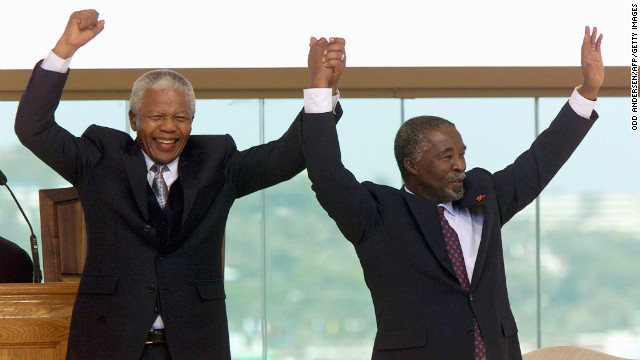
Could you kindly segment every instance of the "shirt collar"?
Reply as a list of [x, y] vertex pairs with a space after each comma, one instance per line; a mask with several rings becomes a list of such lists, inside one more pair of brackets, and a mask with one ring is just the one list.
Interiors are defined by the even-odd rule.
[[[437, 206], [442, 207], [451, 214], [455, 215], [454, 210], [452, 203], [453, 202], [448, 202], [446, 203], [438, 203]], [[412, 192], [404, 185], [403, 187], [405, 191], [413, 195], [416, 195]]]
[[[168, 167], [170, 172], [177, 175], [179, 157], [178, 157], [171, 162], [165, 165], [169, 166]], [[143, 153], [146, 165], [148, 171], [151, 171], [151, 167], [156, 163], [143, 151]]]

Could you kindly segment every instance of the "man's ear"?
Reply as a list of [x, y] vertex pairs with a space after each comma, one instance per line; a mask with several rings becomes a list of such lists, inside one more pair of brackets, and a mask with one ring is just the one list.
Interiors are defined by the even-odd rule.
[[403, 162], [403, 164], [405, 168], [408, 173], [413, 175], [417, 175], [416, 163], [411, 159], [409, 158], [405, 158]]
[[130, 126], [133, 131], [137, 131], [136, 116], [136, 114], [132, 111], [130, 110], [128, 114], [130, 122]]

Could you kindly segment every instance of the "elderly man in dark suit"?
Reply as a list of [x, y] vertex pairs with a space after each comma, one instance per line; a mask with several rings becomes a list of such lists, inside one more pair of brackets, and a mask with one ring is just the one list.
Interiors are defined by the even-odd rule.
[[30, 257], [26, 251], [16, 244], [0, 236], [0, 283], [29, 283], [33, 282], [33, 263]]
[[[93, 125], [80, 137], [75, 137], [57, 124], [53, 118], [68, 75], [68, 62], [76, 51], [103, 30], [104, 22], [93, 9], [72, 13], [63, 35], [47, 58], [36, 65], [19, 105], [15, 128], [21, 142], [77, 188], [85, 216], [87, 235], [87, 256], [72, 316], [67, 359], [172, 359], [176, 360], [213, 359], [230, 359], [230, 354], [223, 279], [222, 244], [227, 216], [235, 199], [291, 178], [305, 167], [299, 136], [300, 114], [280, 139], [239, 152], [229, 135], [190, 136], [195, 110], [195, 96], [190, 83], [179, 74], [168, 70], [157, 70], [142, 75], [134, 84], [131, 96], [130, 123], [137, 136], [135, 140], [123, 132]], [[330, 96], [330, 106], [336, 106], [337, 96]], [[332, 80], [336, 93], [338, 77]]]
[[[302, 139], [309, 177], [319, 202], [335, 221], [343, 234], [355, 247], [373, 300], [378, 328], [372, 356], [376, 360], [512, 360], [521, 359], [516, 323], [511, 311], [507, 292], [500, 229], [513, 216], [536, 198], [574, 151], [596, 119], [595, 100], [605, 77], [600, 51], [602, 36], [586, 27], [581, 53], [583, 81], [551, 124], [514, 163], [495, 173], [479, 168], [466, 171], [464, 142], [453, 124], [441, 118], [424, 116], [409, 120], [400, 127], [395, 140], [395, 155], [405, 184], [400, 190], [367, 182], [359, 183], [341, 162], [338, 140], [332, 114], [306, 111], [302, 123]], [[324, 49], [336, 49], [339, 44], [320, 42], [312, 52], [310, 67], [321, 68], [326, 76], [320, 86], [328, 87], [331, 71], [324, 68], [321, 60]]]

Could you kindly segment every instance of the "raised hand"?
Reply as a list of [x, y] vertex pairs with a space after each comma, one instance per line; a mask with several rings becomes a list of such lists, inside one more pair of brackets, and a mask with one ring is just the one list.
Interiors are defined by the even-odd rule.
[[346, 62], [345, 49], [345, 40], [341, 38], [330, 38], [328, 42], [325, 38], [317, 39], [313, 36], [310, 40], [310, 47], [308, 63], [310, 74], [310, 87], [328, 87], [332, 88], [334, 96], [337, 93], [340, 79], [344, 71]]
[[98, 20], [99, 14], [96, 10], [89, 9], [74, 12], [70, 17], [64, 32], [54, 48], [53, 51], [56, 55], [64, 59], [70, 58], [77, 50], [91, 40], [104, 29], [104, 20]]
[[325, 65], [330, 67], [334, 70], [332, 76], [329, 81], [329, 85], [333, 90], [333, 95], [337, 94], [340, 79], [345, 70], [346, 64], [345, 39], [341, 38], [329, 38], [329, 45], [325, 51], [323, 61]]
[[308, 58], [308, 64], [310, 80], [310, 88], [328, 88], [330, 79], [331, 79], [333, 73], [333, 69], [325, 66], [324, 59], [324, 54], [329, 45], [329, 44], [325, 38], [316, 39], [315, 37], [310, 37], [310, 48]]
[[588, 99], [595, 100], [597, 97], [598, 92], [604, 81], [604, 69], [601, 52], [601, 44], [603, 35], [598, 36], [596, 27], [593, 28], [593, 32], [590, 32], [589, 26], [586, 26], [581, 51], [581, 66], [583, 77], [583, 84], [577, 91], [584, 97]]

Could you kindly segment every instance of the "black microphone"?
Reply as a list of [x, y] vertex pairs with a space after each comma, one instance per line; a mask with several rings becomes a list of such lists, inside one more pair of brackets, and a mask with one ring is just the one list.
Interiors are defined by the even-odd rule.
[[15, 196], [7, 184], [7, 178], [0, 169], [0, 186], [5, 186], [9, 191], [11, 195], [23, 216], [27, 223], [30, 229], [31, 234], [30, 239], [34, 269], [33, 282], [36, 283], [42, 283], [42, 275], [40, 267], [39, 256], [38, 249], [37, 240], [32, 227], [27, 217]]

